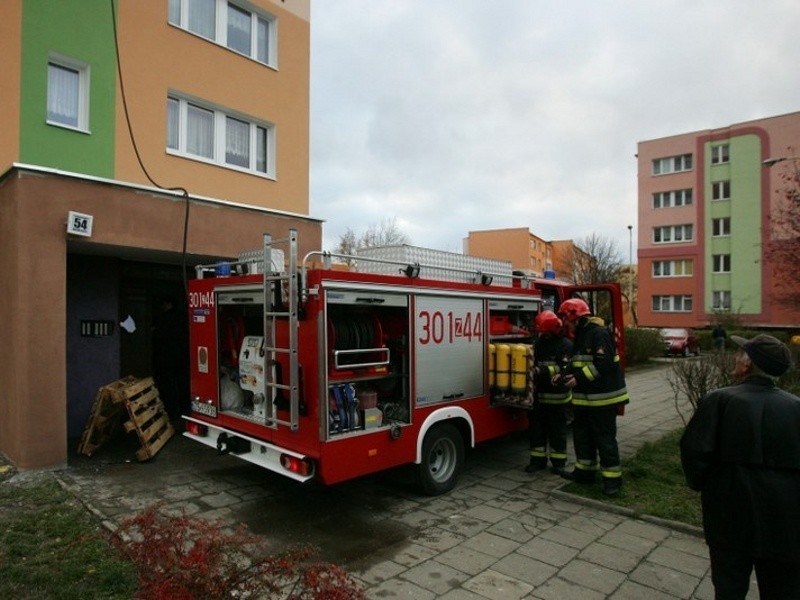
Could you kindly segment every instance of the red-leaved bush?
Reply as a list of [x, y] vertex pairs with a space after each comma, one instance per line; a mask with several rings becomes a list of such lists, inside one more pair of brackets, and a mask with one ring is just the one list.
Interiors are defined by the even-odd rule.
[[313, 554], [313, 549], [307, 546], [296, 546], [277, 554], [270, 554], [263, 539], [247, 532], [243, 524], [234, 530], [225, 529], [220, 520], [212, 522], [184, 515], [172, 516], [161, 513], [159, 503], [148, 507], [142, 512], [123, 521], [112, 536], [113, 543], [136, 565], [139, 583], [138, 598], [180, 600], [240, 598], [295, 600], [346, 600], [367, 598], [363, 591], [344, 569], [333, 564], [307, 562]]

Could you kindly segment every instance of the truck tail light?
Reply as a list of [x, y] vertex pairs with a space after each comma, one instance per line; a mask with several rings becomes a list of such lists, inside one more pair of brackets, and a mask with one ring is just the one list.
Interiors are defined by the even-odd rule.
[[186, 431], [191, 434], [202, 437], [206, 436], [209, 428], [205, 425], [200, 424], [193, 421], [186, 421]]
[[286, 469], [294, 473], [305, 476], [310, 475], [313, 471], [313, 467], [311, 461], [307, 459], [303, 459], [292, 456], [283, 453], [280, 458], [281, 465]]

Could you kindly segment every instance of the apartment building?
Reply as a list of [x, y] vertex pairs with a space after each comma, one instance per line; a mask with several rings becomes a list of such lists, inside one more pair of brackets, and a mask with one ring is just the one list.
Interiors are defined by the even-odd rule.
[[[302, 253], [321, 246], [321, 221], [309, 217], [309, 104], [310, 0], [150, 0], [146, 2], [6, 0], [0, 36], [6, 74], [0, 90], [0, 323], [0, 451], [22, 469], [63, 466], [85, 425], [98, 388], [127, 375], [143, 377], [153, 374], [153, 328], [160, 299], [173, 299], [186, 327], [185, 279], [195, 264], [235, 258], [241, 250], [260, 248], [265, 231], [280, 238], [291, 226], [298, 230]], [[170, 352], [187, 354], [189, 350], [177, 340]]]
[[771, 264], [767, 254], [770, 240], [776, 233], [770, 219], [782, 195], [781, 169], [797, 167], [793, 161], [782, 161], [771, 167], [763, 163], [768, 159], [795, 156], [800, 145], [800, 111], [723, 127], [640, 142], [638, 148], [638, 314], [640, 326], [673, 326], [700, 327], [712, 324], [721, 312], [734, 315], [743, 323], [758, 327], [796, 327], [800, 322], [800, 313], [789, 304], [780, 301], [779, 284], [788, 274], [785, 266]]
[[463, 252], [470, 255], [510, 261], [514, 269], [531, 276], [540, 277], [547, 275], [569, 280], [572, 272], [570, 260], [575, 248], [571, 240], [548, 241], [534, 234], [527, 228], [507, 228], [490, 230], [470, 231], [463, 241]]

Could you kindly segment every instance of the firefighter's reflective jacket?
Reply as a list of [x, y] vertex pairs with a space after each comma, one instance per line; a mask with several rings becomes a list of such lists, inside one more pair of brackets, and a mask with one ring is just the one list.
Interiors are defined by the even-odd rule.
[[629, 396], [613, 338], [600, 317], [581, 317], [577, 325], [573, 345], [573, 351], [568, 371], [575, 376], [577, 383], [572, 392], [572, 404], [578, 408], [602, 408], [629, 403]]
[[567, 404], [571, 399], [571, 390], [562, 384], [552, 384], [553, 377], [557, 375], [564, 375], [572, 350], [572, 343], [565, 337], [558, 335], [543, 334], [538, 337], [534, 345], [535, 369], [535, 386], [537, 391], [536, 398], [541, 404]]

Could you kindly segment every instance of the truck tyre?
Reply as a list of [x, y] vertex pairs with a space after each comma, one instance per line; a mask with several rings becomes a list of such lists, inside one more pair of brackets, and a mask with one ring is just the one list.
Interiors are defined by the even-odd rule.
[[456, 427], [450, 424], [442, 424], [428, 431], [423, 442], [422, 449], [421, 462], [418, 466], [418, 475], [419, 483], [423, 492], [429, 495], [438, 495], [450, 491], [456, 484], [463, 468], [464, 458], [464, 440]]

